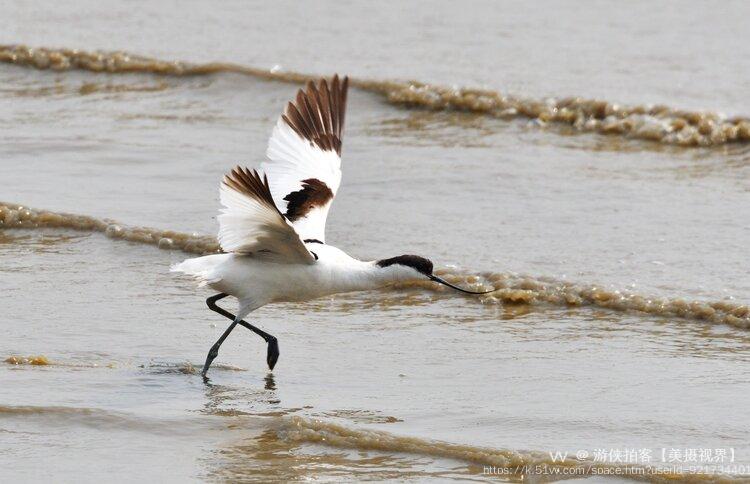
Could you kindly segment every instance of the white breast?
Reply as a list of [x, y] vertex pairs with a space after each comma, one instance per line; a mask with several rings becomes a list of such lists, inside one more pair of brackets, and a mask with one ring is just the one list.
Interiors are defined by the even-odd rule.
[[322, 244], [308, 244], [308, 248], [318, 256], [318, 260], [312, 265], [274, 263], [245, 256], [233, 255], [226, 257], [214, 272], [217, 280], [208, 284], [215, 289], [237, 297], [241, 303], [241, 307], [249, 312], [271, 302], [305, 301], [332, 294], [351, 291], [373, 289], [380, 285], [377, 267], [371, 262], [365, 262], [352, 258], [338, 248]]

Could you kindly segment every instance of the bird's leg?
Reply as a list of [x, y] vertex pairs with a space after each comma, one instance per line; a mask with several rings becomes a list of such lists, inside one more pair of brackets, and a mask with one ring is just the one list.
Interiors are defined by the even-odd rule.
[[210, 366], [213, 361], [218, 355], [218, 351], [221, 345], [231, 332], [237, 324], [235, 320], [225, 331], [221, 336], [211, 348], [208, 353], [207, 357], [202, 370], [202, 376], [205, 377]]
[[238, 324], [252, 331], [262, 337], [268, 343], [267, 356], [267, 363], [270, 369], [273, 369], [279, 357], [279, 350], [277, 338], [248, 323], [243, 320], [237, 320], [235, 316], [217, 305], [216, 302], [228, 296], [226, 293], [220, 293], [205, 300], [210, 310], [218, 313], [233, 321], [229, 327], [210, 350], [205, 363], [202, 374], [205, 376], [212, 361], [218, 354], [218, 349], [231, 331]]

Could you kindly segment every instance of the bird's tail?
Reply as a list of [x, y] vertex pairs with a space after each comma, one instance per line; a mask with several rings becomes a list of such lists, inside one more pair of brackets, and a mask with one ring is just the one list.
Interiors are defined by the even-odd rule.
[[198, 281], [200, 286], [217, 283], [222, 280], [218, 270], [219, 266], [231, 256], [230, 254], [215, 254], [196, 258], [187, 259], [179, 263], [173, 264], [170, 268], [170, 272], [180, 272], [192, 276]]

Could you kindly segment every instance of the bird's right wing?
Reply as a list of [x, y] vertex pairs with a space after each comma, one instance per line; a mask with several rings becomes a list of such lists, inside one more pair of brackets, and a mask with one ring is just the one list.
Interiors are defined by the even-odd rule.
[[220, 227], [218, 238], [222, 249], [226, 252], [233, 252], [281, 263], [291, 263], [312, 264], [316, 259], [306, 248], [295, 229], [280, 212], [274, 202], [265, 176], [261, 177], [258, 171], [237, 167], [225, 176], [220, 188], [220, 201], [224, 207], [218, 217]]
[[341, 151], [348, 86], [348, 77], [341, 79], [335, 75], [329, 84], [324, 78], [316, 85], [309, 81], [305, 89], [300, 89], [294, 101], [290, 102], [278, 120], [268, 144], [267, 155], [268, 160], [261, 164], [262, 170], [268, 175], [271, 192], [276, 204], [303, 239], [315, 239], [325, 243], [325, 227], [328, 211], [341, 182]]

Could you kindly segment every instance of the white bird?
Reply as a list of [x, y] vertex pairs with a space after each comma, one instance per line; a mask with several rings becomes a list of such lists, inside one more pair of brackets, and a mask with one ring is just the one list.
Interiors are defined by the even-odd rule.
[[[202, 371], [205, 376], [221, 345], [237, 324], [242, 325], [264, 338], [268, 344], [267, 363], [272, 370], [279, 356], [277, 338], [242, 320], [251, 312], [267, 304], [277, 302], [305, 301], [332, 294], [374, 289], [399, 281], [427, 278], [466, 293], [485, 294], [459, 288], [434, 275], [432, 262], [422, 257], [407, 255], [373, 261], [357, 260], [339, 249], [325, 243], [325, 226], [327, 215], [341, 181], [341, 148], [349, 78], [334, 76], [330, 84], [324, 78], [316, 86], [311, 82], [297, 93], [296, 100], [289, 103], [274, 127], [266, 152], [267, 158], [258, 171], [236, 166], [220, 185], [221, 212], [218, 217], [219, 227], [218, 240], [224, 253], [189, 259], [173, 266], [171, 270], [193, 276], [220, 293], [207, 299], [208, 307], [233, 321], [209, 352]], [[217, 306], [215, 302], [229, 295], [239, 299], [239, 310], [236, 316]]]

